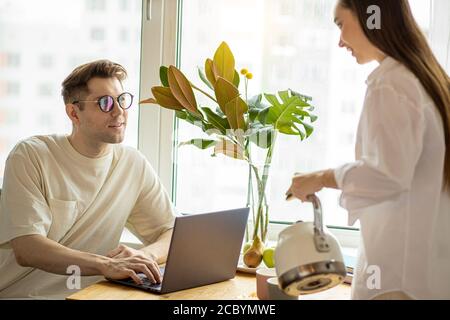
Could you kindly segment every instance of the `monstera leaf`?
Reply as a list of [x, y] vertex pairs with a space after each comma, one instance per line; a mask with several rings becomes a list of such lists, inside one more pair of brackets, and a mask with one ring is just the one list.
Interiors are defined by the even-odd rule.
[[293, 95], [288, 91], [280, 91], [278, 94], [281, 99], [281, 103], [275, 95], [271, 94], [266, 94], [264, 95], [266, 99], [271, 105], [271, 106], [259, 112], [258, 118], [261, 123], [265, 125], [272, 125], [280, 132], [289, 135], [298, 135], [302, 140], [310, 136], [314, 128], [305, 122], [305, 118], [309, 118], [312, 123], [318, 118], [316, 116], [312, 115], [308, 112], [311, 106], [309, 103], [297, 95]]

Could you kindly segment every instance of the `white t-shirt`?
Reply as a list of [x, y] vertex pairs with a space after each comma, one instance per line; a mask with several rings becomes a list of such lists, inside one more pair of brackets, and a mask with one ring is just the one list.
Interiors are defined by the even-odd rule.
[[[67, 276], [48, 273], [38, 269], [18, 266], [9, 243], [11, 239], [24, 235], [39, 234], [47, 237], [69, 248], [101, 255], [105, 255], [118, 245], [122, 232], [126, 226], [146, 245], [152, 243], [164, 232], [173, 227], [175, 213], [169, 197], [151, 166], [142, 154], [135, 149], [118, 144], [112, 145], [111, 152], [100, 158], [88, 158], [78, 153], [72, 146], [66, 136], [59, 135], [36, 136], [18, 143], [9, 155], [6, 164], [0, 210], [0, 298], [62, 298], [76, 291], [68, 289], [66, 284]], [[82, 288], [102, 278], [98, 276], [82, 277]]]
[[348, 210], [350, 226], [359, 218], [361, 226], [361, 241], [358, 260], [352, 287], [352, 299], [370, 299], [377, 295], [393, 291], [402, 291], [414, 299], [450, 299], [450, 197], [448, 191], [443, 191], [445, 144], [442, 121], [439, 112], [419, 81], [407, 68], [388, 56], [369, 77], [367, 81], [368, 88], [358, 129], [356, 147], [356, 162], [347, 164], [335, 170], [336, 181], [342, 191], [340, 205]]

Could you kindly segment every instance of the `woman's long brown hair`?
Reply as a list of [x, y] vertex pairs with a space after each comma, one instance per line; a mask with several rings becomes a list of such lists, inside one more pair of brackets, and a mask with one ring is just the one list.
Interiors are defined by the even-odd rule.
[[[365, 34], [371, 43], [384, 53], [403, 64], [417, 77], [424, 88], [433, 101], [442, 118], [446, 145], [443, 187], [450, 192], [450, 79], [435, 57], [425, 37], [414, 18], [407, 0], [339, 0], [338, 4], [342, 7], [350, 10], [356, 15]], [[375, 4], [380, 8], [381, 16], [381, 29], [369, 29], [367, 21], [371, 14], [367, 13], [368, 7]]]

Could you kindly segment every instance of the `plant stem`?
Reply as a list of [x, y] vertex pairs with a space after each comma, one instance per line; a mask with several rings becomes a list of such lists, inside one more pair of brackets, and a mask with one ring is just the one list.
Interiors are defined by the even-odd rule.
[[[260, 217], [259, 206], [260, 199], [258, 199], [258, 209], [256, 219], [254, 219], [254, 229], [252, 237], [253, 240], [255, 238], [257, 234], [257, 230], [259, 229], [259, 219]], [[260, 194], [260, 182], [259, 175], [257, 167], [252, 164], [250, 164], [250, 166], [254, 172], [258, 188], [258, 194]]]
[[[255, 220], [254, 206], [252, 204], [254, 203], [253, 196], [252, 176], [251, 166], [249, 165], [248, 181], [248, 185], [247, 202], [246, 206], [250, 208], [252, 212], [252, 221], [256, 221]], [[248, 224], [246, 227], [246, 240], [248, 243], [249, 239]]]
[[202, 93], [208, 97], [212, 100], [217, 103], [217, 100], [207, 93], [193, 84], [191, 83], [192, 88]]
[[274, 131], [273, 140], [271, 144], [267, 153], [266, 159], [264, 167], [263, 177], [263, 189], [264, 187], [263, 193], [266, 212], [265, 213], [265, 224], [263, 230], [263, 239], [265, 240], [266, 238], [268, 227], [269, 218], [268, 213], [268, 209], [267, 200], [265, 194], [266, 185], [269, 177], [269, 172], [272, 160], [273, 153], [275, 145], [276, 139], [276, 131]]
[[248, 106], [248, 97], [247, 92], [248, 80], [245, 76], [245, 99], [246, 99], [245, 101]]
[[[265, 191], [269, 175], [269, 171], [272, 159], [273, 153], [276, 137], [276, 133], [274, 133], [274, 137], [272, 142], [267, 153], [263, 170], [263, 174], [261, 178], [257, 167], [251, 164], [251, 166], [255, 174], [255, 177], [258, 184], [258, 199], [257, 214], [254, 227], [253, 238], [254, 239], [260, 230], [261, 239], [264, 243], [267, 233], [268, 223], [268, 207], [267, 205]], [[263, 207], [263, 200], [265, 204]]]

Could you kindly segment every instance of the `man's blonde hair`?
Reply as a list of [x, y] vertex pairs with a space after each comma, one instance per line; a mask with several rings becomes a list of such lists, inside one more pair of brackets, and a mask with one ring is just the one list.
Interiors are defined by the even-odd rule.
[[105, 78], [116, 78], [121, 82], [126, 79], [127, 73], [124, 67], [117, 63], [112, 62], [108, 60], [96, 60], [76, 67], [66, 79], [62, 83], [62, 88], [61, 92], [65, 104], [73, 103], [73, 101], [82, 99], [82, 95], [87, 95], [88, 93], [87, 82], [94, 77]]

